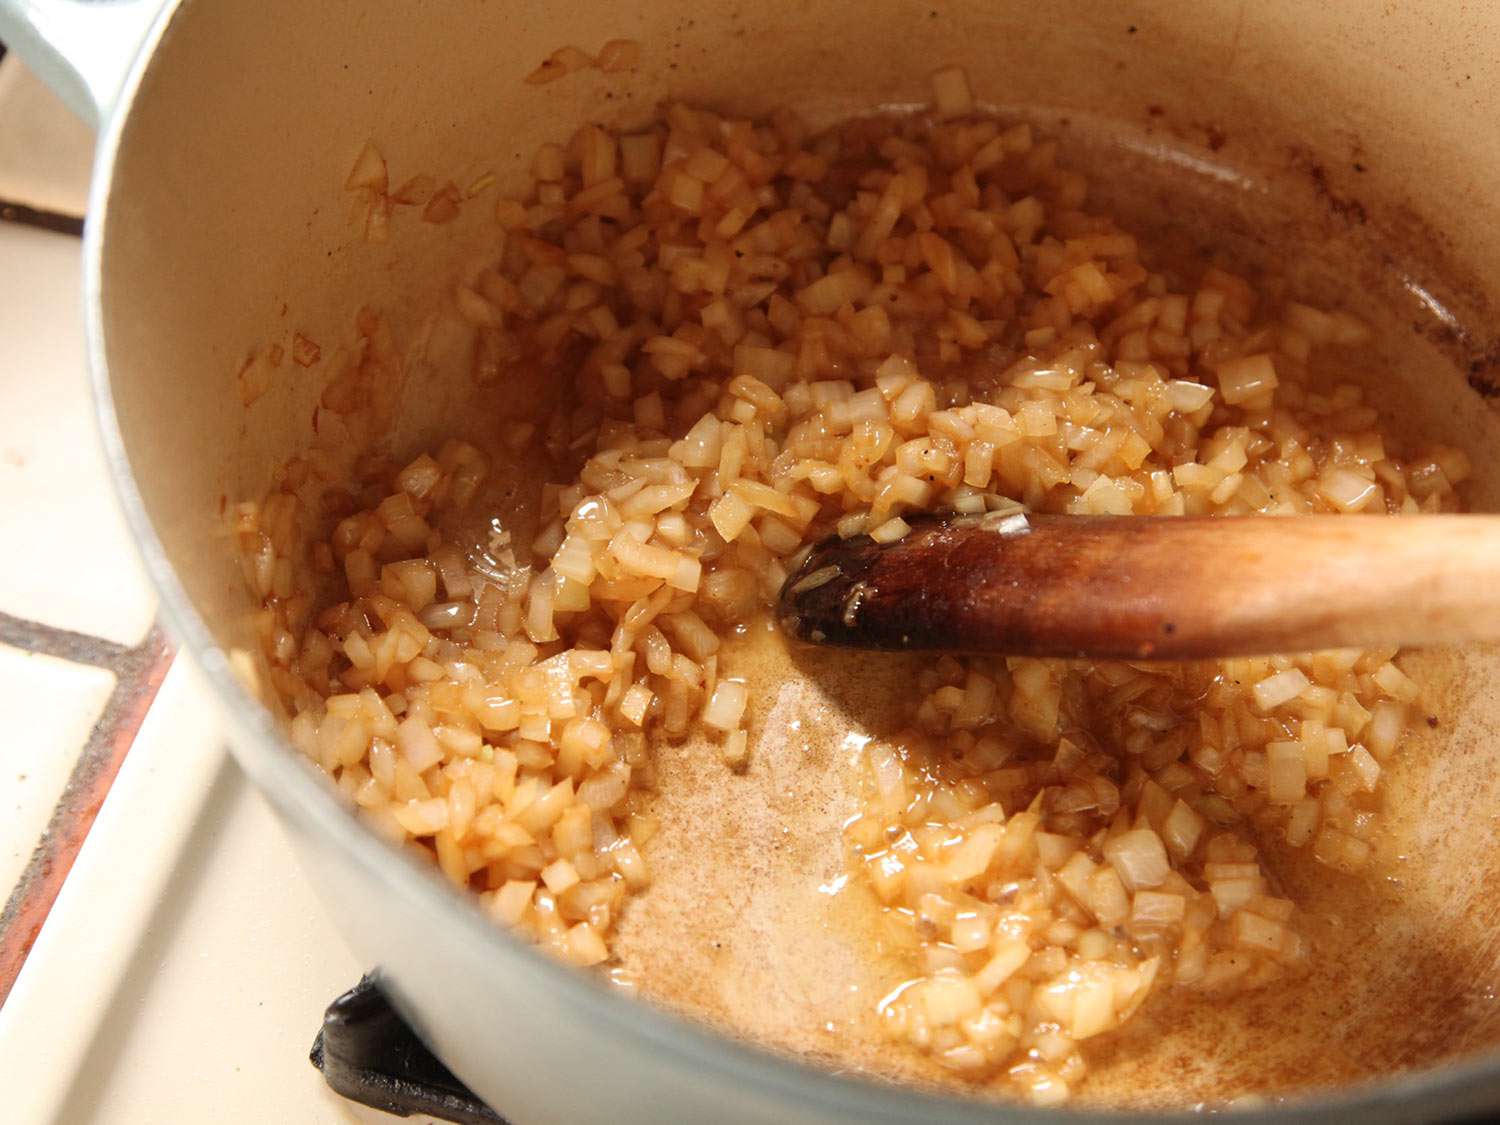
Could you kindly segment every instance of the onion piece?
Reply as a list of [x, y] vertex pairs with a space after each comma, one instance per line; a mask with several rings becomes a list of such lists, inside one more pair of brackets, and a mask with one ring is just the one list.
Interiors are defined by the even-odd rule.
[[1149, 888], [1159, 886], [1167, 877], [1171, 870], [1166, 850], [1160, 837], [1153, 830], [1142, 828], [1125, 832], [1106, 841], [1103, 848], [1105, 858], [1115, 869], [1127, 889], [1132, 891], [1144, 887]]

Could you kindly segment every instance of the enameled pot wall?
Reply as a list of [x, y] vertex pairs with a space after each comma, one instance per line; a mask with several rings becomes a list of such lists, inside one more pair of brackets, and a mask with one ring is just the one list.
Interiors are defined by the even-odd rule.
[[[132, 520], [176, 628], [217, 683], [237, 757], [275, 803], [351, 945], [387, 971], [405, 1011], [462, 1078], [516, 1120], [1005, 1120], [1013, 1112], [833, 1077], [738, 1046], [605, 991], [501, 935], [434, 875], [367, 835], [284, 743], [270, 714], [240, 687], [225, 653], [251, 647], [246, 593], [221, 514], [223, 502], [261, 495], [276, 467], [309, 442], [321, 377], [288, 363], [266, 373], [264, 393], [246, 407], [240, 392], [245, 365], [294, 330], [336, 347], [366, 304], [384, 310], [412, 358], [394, 446], [406, 450], [464, 423], [464, 344], [437, 310], [455, 281], [496, 239], [487, 196], [444, 226], [397, 220], [389, 243], [365, 243], [342, 184], [366, 139], [377, 142], [397, 181], [423, 171], [465, 186], [492, 172], [501, 191], [521, 185], [537, 144], [566, 138], [579, 121], [638, 123], [670, 96], [751, 114], [791, 103], [816, 122], [924, 100], [933, 68], [965, 65], [982, 101], [1051, 123], [1099, 181], [1101, 197], [1140, 225], [1179, 235], [1214, 227], [1234, 253], [1285, 267], [1311, 296], [1339, 291], [1366, 314], [1400, 318], [1379, 344], [1392, 404], [1418, 428], [1466, 446], [1479, 468], [1471, 503], [1500, 510], [1500, 461], [1489, 455], [1498, 424], [1484, 400], [1493, 353], [1481, 332], [1500, 282], [1500, 55], [1500, 10], [1481, 5], [1260, 2], [1021, 3], [1016, 0], [599, 4], [488, 0], [397, 3], [189, 0], [159, 18], [104, 127], [88, 250], [91, 343], [110, 443]], [[1408, 756], [1391, 819], [1412, 860], [1391, 916], [1370, 932], [1369, 957], [1320, 981], [1322, 1007], [1250, 1006], [1228, 1045], [1194, 1044], [1194, 1027], [1112, 1070], [1109, 1089], [1138, 1104], [1192, 1101], [1215, 1074], [1336, 1085], [1275, 1112], [1312, 1118], [1453, 1116], [1500, 1100], [1500, 1018], [1490, 988], [1500, 976], [1500, 948], [1487, 939], [1500, 912], [1500, 886], [1497, 655], [1477, 650], [1431, 661], [1445, 725]], [[594, 50], [613, 37], [638, 40], [643, 62], [629, 74], [582, 73], [542, 87], [523, 77], [563, 44]], [[75, 101], [113, 102], [109, 80], [78, 83], [60, 71]], [[0, 17], [42, 19], [59, 4], [3, 0]]]

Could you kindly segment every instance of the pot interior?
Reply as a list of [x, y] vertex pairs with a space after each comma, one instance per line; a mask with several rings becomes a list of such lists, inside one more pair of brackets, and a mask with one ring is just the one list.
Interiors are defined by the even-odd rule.
[[[278, 466], [316, 441], [349, 455], [368, 440], [405, 454], [454, 435], [493, 445], [494, 419], [538, 409], [557, 389], [516, 385], [476, 404], [467, 377], [471, 337], [449, 306], [453, 284], [496, 246], [490, 199], [524, 183], [533, 150], [590, 119], [610, 127], [642, 122], [668, 97], [753, 115], [790, 104], [816, 125], [926, 100], [931, 70], [961, 64], [982, 102], [1051, 133], [1095, 187], [1094, 205], [1186, 262], [1213, 259], [1286, 277], [1299, 297], [1361, 314], [1377, 335], [1350, 365], [1397, 434], [1462, 446], [1476, 465], [1465, 495], [1472, 510], [1500, 510], [1491, 302], [1500, 290], [1500, 238], [1492, 185], [1500, 179], [1500, 59], [1480, 47], [1500, 34], [1500, 10], [1210, 2], [1193, 5], [987, 2], [699, 6], [456, 2], [425, 8], [280, 1], [261, 5], [185, 3], [167, 31], [124, 126], [105, 218], [101, 315], [114, 403], [137, 489], [191, 604], [223, 650], [252, 649], [249, 601], [222, 517], [226, 503], [261, 496]], [[1377, 874], [1354, 879], [1290, 865], [1283, 878], [1317, 925], [1321, 954], [1311, 980], [1218, 1005], [1167, 992], [1094, 1057], [1087, 1096], [1099, 1103], [1173, 1105], [1344, 1084], [1489, 1050], [1500, 1037], [1500, 948], [1489, 937], [1500, 920], [1500, 696], [1500, 653], [1478, 649], [1413, 655], [1430, 719], [1387, 774], [1387, 830]], [[660, 999], [722, 1026], [835, 1065], [894, 1068], [870, 1040], [828, 1034], [824, 1025], [862, 1019], [886, 969], [868, 956], [870, 906], [818, 893], [841, 867], [837, 828], [852, 798], [839, 779], [844, 736], [871, 725], [904, 673], [898, 661], [794, 668], [781, 650], [758, 656], [766, 706], [802, 720], [803, 743], [768, 733], [744, 779], [709, 778], [687, 747], [672, 750], [662, 766], [683, 796], [672, 816], [714, 829], [676, 856], [664, 824], [657, 888], [639, 904], [621, 939]], [[383, 311], [408, 358], [406, 387], [390, 431], [314, 431], [314, 410], [365, 305]], [[343, 182], [366, 140], [377, 143], [397, 181], [423, 171], [465, 187], [493, 174], [496, 184], [441, 227], [398, 216], [386, 244], [366, 243]], [[572, 43], [592, 52], [614, 37], [641, 43], [641, 66], [628, 73], [583, 72], [541, 87], [523, 80], [554, 49]], [[800, 794], [821, 794], [817, 824], [768, 862], [748, 868], [732, 856], [782, 834]], [[310, 367], [267, 360], [298, 333], [319, 343], [322, 361]]]

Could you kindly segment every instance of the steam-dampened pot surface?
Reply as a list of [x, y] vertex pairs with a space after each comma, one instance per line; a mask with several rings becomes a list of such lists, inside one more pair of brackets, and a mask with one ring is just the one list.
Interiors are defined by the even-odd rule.
[[[1232, 1012], [1199, 1008], [1187, 1016], [1180, 1034], [1151, 1019], [1126, 1030], [1113, 1057], [1097, 1069], [1088, 1091], [1092, 1097], [1158, 1097], [1164, 1088], [1181, 1089], [1182, 1100], [1226, 1094], [1236, 1080], [1276, 1082], [1282, 1075], [1334, 1082], [1351, 1075], [1378, 1072], [1390, 1065], [1419, 1065], [1438, 1051], [1476, 1049], [1496, 1037], [1484, 981], [1494, 975], [1485, 935], [1495, 911], [1479, 891], [1494, 855], [1490, 810], [1498, 806], [1488, 780], [1497, 776], [1490, 750], [1492, 729], [1484, 694], [1493, 656], [1473, 653], [1444, 669], [1442, 660], [1431, 658], [1438, 669], [1423, 682], [1444, 707], [1429, 706], [1441, 725], [1404, 754], [1402, 770], [1389, 788], [1407, 795], [1390, 816], [1393, 845], [1411, 857], [1402, 866], [1403, 891], [1388, 924], [1376, 910], [1362, 908], [1375, 894], [1368, 890], [1339, 914], [1385, 928], [1367, 949], [1350, 939], [1352, 970], [1345, 978], [1330, 967], [1330, 983], [1311, 1011], [1262, 1011], [1280, 1001], [1269, 997], [1241, 1001]], [[1385, 367], [1407, 373], [1391, 394], [1398, 415], [1411, 419], [1412, 425], [1468, 446], [1482, 471], [1471, 501], [1478, 507], [1494, 507], [1494, 492], [1483, 461], [1484, 439], [1493, 424], [1471, 393], [1420, 336], [1408, 333], [1411, 322], [1430, 327], [1433, 313], [1412, 301], [1411, 309], [1396, 303]], [[239, 341], [261, 338], [275, 321], [277, 304], [288, 295], [294, 307], [317, 308], [306, 315], [332, 336], [353, 310], [343, 307], [344, 297], [326, 294], [326, 279], [302, 270], [268, 281], [281, 265], [261, 263], [249, 272], [245, 283], [265, 308], [261, 323], [246, 327], [244, 305], [227, 314], [234, 324], [214, 323], [182, 333], [196, 351], [183, 344], [183, 363], [168, 365], [169, 373], [222, 371], [221, 397], [232, 398], [231, 380]], [[1205, 207], [1191, 226], [1213, 230], [1211, 243], [1256, 251], [1255, 230], [1272, 231], [1258, 251], [1275, 257], [1288, 234], [1315, 231], [1327, 237], [1347, 235], [1347, 196], [1339, 189], [1345, 212], [1329, 220], [1326, 210], [1302, 212], [1302, 200], [1284, 195], [1250, 202], [1263, 208], [1258, 220], [1225, 222]], [[147, 498], [168, 535], [168, 548], [192, 573], [187, 576], [206, 606], [213, 602], [216, 580], [190, 566], [193, 556], [206, 557], [218, 549], [205, 539], [191, 540], [172, 530], [170, 480], [189, 480], [200, 493], [198, 511], [208, 510], [224, 481], [215, 475], [162, 471], [147, 475]], [[1119, 167], [1117, 149], [1106, 148], [1111, 175], [1104, 190], [1148, 212], [1178, 220], [1196, 207], [1161, 209], [1160, 202], [1168, 191], [1174, 199], [1189, 188], [1188, 172], [1178, 163], [1159, 176]], [[1315, 258], [1323, 276], [1309, 279], [1310, 288], [1325, 297], [1345, 287], [1328, 284], [1357, 277], [1361, 284], [1373, 277], [1395, 281], [1378, 251], [1346, 253], [1320, 244], [1317, 254], [1296, 254], [1297, 263]], [[121, 391], [122, 415], [132, 452], [143, 464], [175, 467], [177, 453], [149, 449], [144, 434], [153, 416], [137, 395], [153, 398], [144, 377]], [[251, 437], [244, 447], [251, 452], [232, 473], [248, 489], [263, 481], [273, 455], [265, 453], [272, 433], [294, 434], [293, 426], [279, 427], [268, 412], [281, 409], [274, 398], [248, 419]], [[297, 183], [309, 189], [289, 207], [299, 222], [333, 192], [359, 142], [351, 139], [347, 149], [329, 162], [330, 175]], [[150, 355], [147, 345], [120, 332], [112, 349], [118, 379], [131, 379], [130, 354]], [[1013, 96], [981, 84], [982, 92], [998, 100], [1025, 103], [1046, 101], [1035, 88], [1033, 71], [1025, 72], [1032, 84]], [[222, 417], [204, 429], [214, 450], [229, 447], [237, 424], [222, 424]], [[1205, 1043], [1221, 1043], [1227, 1061], [1219, 1076], [1203, 1069]], [[356, 277], [373, 258], [368, 250], [352, 250], [338, 268]], [[329, 42], [319, 37], [317, 26], [289, 27], [287, 43]], [[1343, 901], [1352, 891], [1325, 888], [1302, 891], [1316, 908], [1324, 895]], [[1194, 126], [1191, 105], [1174, 105], [1172, 117], [1186, 133]], [[1304, 188], [1316, 182], [1307, 169], [1290, 162], [1283, 171]], [[1108, 129], [1079, 139], [1079, 148], [1100, 153], [1099, 135], [1116, 135]], [[680, 952], [684, 966], [703, 952], [687, 937]], [[317, 228], [319, 238], [348, 239], [334, 223]], [[525, 41], [549, 48], [567, 39], [549, 31], [545, 39]], [[349, 114], [359, 120], [358, 135], [379, 131], [359, 113]], [[1204, 75], [1213, 71], [1212, 54], [1193, 61]], [[202, 216], [190, 207], [184, 222], [191, 233]], [[135, 167], [139, 178], [150, 161], [148, 144]], [[260, 127], [279, 140], [274, 113]], [[436, 277], [452, 272], [450, 266], [422, 265]], [[152, 331], [151, 349], [174, 334]], [[1461, 198], [1468, 185], [1453, 182], [1453, 198]], [[1297, 220], [1290, 229], [1276, 226], [1290, 214]], [[1319, 1009], [1336, 995], [1331, 1017]], [[947, 54], [930, 58], [931, 65], [951, 60]], [[532, 63], [516, 63], [517, 78]], [[1295, 202], [1283, 211], [1277, 201], [1288, 198]], [[451, 114], [456, 98], [438, 108]], [[198, 346], [206, 336], [217, 341], [206, 348]], [[1199, 149], [1194, 157], [1207, 161], [1214, 159]], [[266, 187], [247, 174], [249, 187]], [[139, 245], [120, 253], [145, 254]], [[351, 123], [346, 117], [337, 124], [346, 131]], [[1074, 116], [1074, 128], [1086, 123], [1081, 116]], [[763, 35], [758, 41], [763, 47], [774, 39]], [[173, 168], [170, 176], [183, 177], [183, 169]], [[276, 201], [275, 192], [262, 190], [262, 195]], [[121, 315], [128, 305], [110, 306]], [[1235, 138], [1234, 122], [1224, 126]], [[337, 11], [323, 17], [335, 23]], [[1126, 224], [1139, 227], [1126, 212]], [[368, 67], [374, 52], [362, 57]], [[1234, 158], [1232, 143], [1224, 158]], [[320, 183], [323, 196], [310, 189]], [[355, 38], [353, 51], [364, 51]], [[1480, 690], [1468, 690], [1476, 679]], [[232, 202], [242, 201], [231, 189]], [[216, 585], [230, 591], [226, 580]], [[410, 275], [401, 282], [410, 289]]]

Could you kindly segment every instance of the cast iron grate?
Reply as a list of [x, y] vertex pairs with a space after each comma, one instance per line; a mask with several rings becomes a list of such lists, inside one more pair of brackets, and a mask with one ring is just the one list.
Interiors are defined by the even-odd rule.
[[329, 1006], [309, 1057], [334, 1091], [353, 1101], [399, 1116], [422, 1114], [461, 1125], [506, 1125], [505, 1120], [481, 1101], [430, 1052], [390, 1004], [374, 974], [369, 974]]

